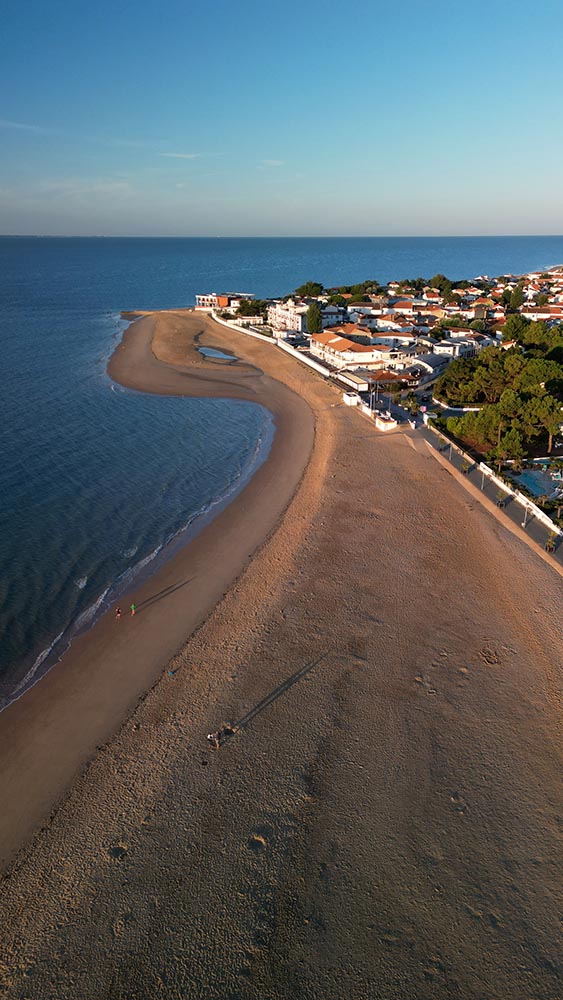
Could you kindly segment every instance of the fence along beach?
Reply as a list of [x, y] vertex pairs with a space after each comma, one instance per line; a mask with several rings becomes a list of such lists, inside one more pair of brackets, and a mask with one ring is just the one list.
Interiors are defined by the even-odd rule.
[[[145, 317], [129, 329], [110, 366], [112, 377], [150, 392], [230, 393], [264, 403], [274, 413], [277, 429], [271, 454], [240, 496], [158, 576], [132, 597], [140, 611], [115, 641], [115, 622], [102, 622], [46, 679], [0, 717], [1, 788], [7, 811], [2, 837], [5, 858], [42, 822], [44, 826], [20, 853], [3, 890], [4, 985], [9, 991], [61, 996], [198, 994], [285, 997], [397, 996], [404, 988], [417, 997], [491, 995], [540, 997], [557, 994], [560, 841], [557, 817], [561, 765], [559, 579], [480, 507], [468, 512], [468, 496], [430, 454], [414, 449], [407, 434], [375, 435], [357, 412], [338, 404], [336, 391], [287, 355], [187, 313]], [[240, 365], [215, 364], [196, 356], [195, 341], [240, 357]], [[237, 723], [236, 731], [217, 751], [207, 749], [206, 734]], [[101, 743], [105, 743], [82, 775], [79, 769]]]

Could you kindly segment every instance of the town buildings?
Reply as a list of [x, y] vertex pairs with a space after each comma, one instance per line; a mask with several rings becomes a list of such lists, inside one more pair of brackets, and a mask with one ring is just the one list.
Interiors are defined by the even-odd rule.
[[[297, 339], [300, 348], [350, 386], [370, 384], [370, 378], [412, 386], [434, 381], [454, 359], [474, 357], [481, 350], [494, 346], [508, 349], [512, 342], [503, 340], [502, 330], [509, 314], [517, 312], [532, 322], [543, 322], [548, 327], [563, 323], [563, 266], [523, 275], [504, 275], [493, 280], [482, 274], [471, 283], [424, 285], [417, 281], [412, 289], [407, 282], [388, 282], [386, 289], [378, 288], [377, 293], [360, 295], [334, 289], [314, 297], [275, 299], [269, 300], [265, 327], [275, 339]], [[253, 300], [253, 294], [231, 293], [211, 293], [196, 296], [196, 308], [229, 313], [235, 316], [242, 299]], [[319, 305], [321, 332], [308, 335], [307, 316], [312, 301]], [[238, 320], [252, 326], [263, 322], [262, 317], [247, 316]]]
[[256, 296], [252, 293], [237, 293], [227, 292], [221, 293], [211, 292], [213, 293], [196, 294], [195, 299], [196, 303], [195, 308], [199, 310], [204, 310], [208, 311], [217, 310], [225, 310], [235, 312], [242, 300], [253, 300]]

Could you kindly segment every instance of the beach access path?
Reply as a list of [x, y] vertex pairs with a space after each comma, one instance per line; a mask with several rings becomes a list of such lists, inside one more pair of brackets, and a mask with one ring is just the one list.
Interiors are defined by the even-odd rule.
[[[81, 774], [79, 720], [53, 756], [75, 756], [77, 777], [49, 821], [21, 851], [3, 883], [0, 982], [4, 995], [115, 998], [204, 997], [258, 1000], [441, 997], [555, 1000], [561, 993], [561, 670], [563, 647], [560, 625], [561, 579], [488, 512], [423, 448], [413, 448], [412, 432], [377, 435], [354, 409], [341, 406], [337, 391], [286, 354], [192, 314], [168, 313], [132, 325], [112, 362], [113, 378], [152, 391], [186, 392], [254, 398], [273, 409], [278, 430], [271, 455], [243, 493], [208, 528], [175, 559], [185, 559], [176, 581], [198, 578], [159, 601], [160, 582], [145, 585], [152, 617], [142, 642], [135, 638], [133, 620], [112, 668], [123, 672], [124, 714], [139, 701], [133, 683], [137, 658], [148, 643], [152, 688], [119, 731], [109, 695], [96, 706], [108, 732], [104, 745]], [[21, 748], [41, 737], [41, 725], [85, 709], [63, 685], [43, 690], [42, 702], [21, 713], [11, 731]], [[230, 585], [207, 592], [199, 612], [201, 624], [163, 671], [169, 627], [191, 632], [192, 607], [216, 567], [208, 547], [216, 537], [225, 562], [232, 558]], [[111, 682], [100, 659], [104, 636], [96, 656], [78, 663], [75, 698], [94, 671], [91, 693]], [[193, 354], [198, 341], [237, 355], [240, 364], [203, 365]], [[37, 794], [30, 760], [12, 794], [26, 801]], [[209, 749], [205, 736], [229, 722], [235, 730], [217, 751]], [[7, 760], [7, 738], [0, 742], [0, 764]], [[34, 692], [64, 668], [64, 660]]]

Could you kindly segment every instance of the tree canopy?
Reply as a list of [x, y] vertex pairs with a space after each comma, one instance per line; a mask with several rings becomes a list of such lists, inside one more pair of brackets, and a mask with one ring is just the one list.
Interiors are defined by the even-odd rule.
[[241, 317], [266, 316], [267, 312], [268, 304], [267, 300], [246, 300], [242, 299], [236, 311], [236, 315]]
[[307, 330], [309, 334], [319, 333], [322, 329], [322, 312], [317, 302], [312, 302], [307, 311], [306, 320]]
[[429, 283], [431, 287], [438, 289], [442, 296], [447, 299], [451, 296], [452, 288], [452, 283], [444, 274], [438, 273], [431, 278]]
[[547, 437], [547, 450], [551, 453], [553, 438], [563, 421], [563, 366], [549, 357], [526, 355], [517, 348], [506, 350], [490, 347], [483, 349], [476, 358], [455, 360], [437, 382], [436, 392], [442, 400], [453, 406], [481, 405], [479, 411], [448, 418], [447, 425], [450, 432], [476, 449], [488, 452], [494, 460], [519, 459], [528, 450]]
[[302, 297], [315, 297], [321, 295], [325, 289], [321, 283], [313, 281], [307, 281], [301, 286], [295, 289], [295, 294]]
[[523, 286], [518, 283], [512, 292], [510, 300], [510, 308], [514, 310], [519, 309], [522, 305], [524, 301], [524, 293]]

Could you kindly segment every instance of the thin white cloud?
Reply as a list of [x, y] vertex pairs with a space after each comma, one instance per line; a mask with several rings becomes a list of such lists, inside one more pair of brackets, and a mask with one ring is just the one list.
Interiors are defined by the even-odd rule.
[[50, 130], [40, 126], [3, 119], [0, 118], [0, 127], [32, 132], [39, 133], [48, 133]]
[[109, 178], [61, 178], [42, 181], [38, 189], [40, 193], [48, 196], [70, 198], [80, 198], [86, 196], [118, 196], [122, 197], [130, 194], [132, 190], [130, 184], [125, 180]]
[[161, 157], [178, 159], [187, 160], [192, 160], [200, 158], [201, 154], [196, 153], [192, 153], [186, 154], [187, 153], [164, 152], [157, 154]]
[[189, 188], [193, 189], [195, 183], [199, 180], [220, 176], [225, 176], [225, 171], [213, 171], [199, 174], [194, 174], [190, 176], [189, 182], [179, 182], [175, 184], [175, 189], [182, 189]]
[[266, 159], [261, 161], [262, 166], [267, 167], [279, 167], [284, 165], [284, 161], [272, 159]]

